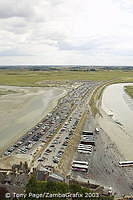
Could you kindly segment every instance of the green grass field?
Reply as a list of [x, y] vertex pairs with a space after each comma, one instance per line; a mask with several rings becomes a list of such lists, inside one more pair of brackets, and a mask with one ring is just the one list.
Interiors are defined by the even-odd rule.
[[42, 82], [45, 81], [57, 81], [76, 80], [91, 80], [95, 81], [110, 80], [118, 80], [124, 82], [128, 81], [129, 82], [133, 82], [133, 72], [131, 71], [127, 72], [115, 70], [111, 71], [98, 71], [94, 72], [70, 71], [28, 71], [24, 70], [22, 71], [16, 70], [10, 71], [4, 70], [0, 70], [0, 85], [7, 85], [26, 86], [44, 86], [46, 85]]
[[133, 99], [133, 86], [125, 86], [125, 90], [129, 96], [130, 95]]

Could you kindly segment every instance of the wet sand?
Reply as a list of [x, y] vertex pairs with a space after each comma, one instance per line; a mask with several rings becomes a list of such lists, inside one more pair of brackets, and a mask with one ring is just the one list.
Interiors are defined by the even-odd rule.
[[105, 88], [105, 89], [103, 92], [102, 98], [101, 107], [108, 115], [112, 115], [112, 119], [120, 125], [127, 133], [129, 135], [132, 137], [133, 137], [133, 125], [132, 121], [133, 117], [133, 99], [129, 96], [127, 94], [124, 89], [124, 86], [129, 85], [133, 85], [132, 83], [122, 83], [118, 84], [113, 84]]
[[[127, 124], [125, 123], [121, 124], [123, 125], [117, 123], [114, 119], [114, 116], [109, 116], [109, 113], [102, 109], [104, 108], [102, 105], [102, 96], [99, 102], [99, 110], [102, 115], [98, 118], [98, 122], [100, 126], [107, 134], [110, 138], [113, 143], [115, 143], [121, 155], [123, 156], [124, 160], [133, 160], [133, 154], [132, 156], [133, 148], [133, 135], [131, 131], [130, 130], [132, 127], [130, 123], [131, 128], [129, 130], [128, 126], [126, 129]], [[117, 98], [116, 100], [116, 106], [115, 104], [116, 109], [116, 113], [118, 112], [117, 107], [118, 102], [120, 104], [119, 100], [117, 103]], [[127, 95], [123, 93], [123, 97], [122, 101], [125, 101], [125, 95]], [[126, 111], [122, 114], [124, 115], [123, 118], [127, 119], [126, 118]], [[115, 97], [116, 96], [111, 97], [114, 99]], [[129, 123], [131, 119], [129, 117]], [[130, 110], [131, 114], [132, 114], [132, 109], [131, 112]], [[113, 113], [115, 116], [114, 110]], [[124, 89], [123, 87], [123, 91], [124, 93]], [[124, 107], [123, 111], [125, 109]], [[130, 109], [129, 107], [128, 109]], [[122, 111], [120, 112], [122, 113]], [[120, 117], [122, 118], [122, 116]], [[128, 110], [127, 111], [128, 113]], [[124, 120], [123, 121], [124, 123]]]
[[26, 87], [4, 86], [0, 86], [0, 89], [4, 89], [16, 91], [16, 93], [5, 95], [0, 96], [0, 152], [4, 150], [7, 146], [16, 141], [19, 137], [23, 135], [37, 123], [49, 112], [56, 106], [59, 99], [67, 93], [64, 89], [56, 88], [44, 88]]
[[[114, 94], [113, 93], [112, 98], [115, 104], [115, 108], [112, 113], [114, 115], [110, 117], [110, 113], [105, 109], [105, 111], [101, 105], [102, 103], [102, 96], [98, 103], [98, 107], [101, 114], [101, 115], [96, 117], [98, 125], [101, 129], [100, 133], [101, 131], [100, 137], [98, 137], [97, 141], [100, 145], [97, 145], [99, 149], [98, 152], [98, 157], [95, 158], [97, 162], [99, 157], [100, 158], [99, 163], [99, 169], [97, 166], [95, 172], [95, 166], [92, 171], [93, 171], [94, 177], [96, 174], [96, 179], [101, 183], [110, 185], [117, 194], [118, 196], [123, 194], [130, 195], [128, 194], [133, 194], [133, 168], [131, 167], [123, 168], [119, 167], [119, 161], [128, 160], [133, 160], [133, 154], [132, 156], [133, 148], [133, 136], [131, 131], [130, 131], [132, 127], [132, 124], [130, 124], [130, 117], [127, 125], [125, 122], [127, 118], [126, 119], [126, 114], [131, 107], [130, 107], [128, 103], [129, 108], [127, 110], [123, 111], [127, 107], [125, 106], [121, 113], [123, 112], [124, 116], [118, 115], [117, 116], [119, 118], [116, 118], [116, 117], [115, 109], [119, 115], [117, 104], [120, 104], [120, 100], [118, 101], [116, 99]], [[128, 97], [123, 88], [121, 99], [123, 97], [122, 102], [123, 100], [126, 105], [128, 98], [126, 97]], [[116, 119], [122, 123], [122, 124], [117, 123]], [[101, 168], [101, 178], [99, 172], [99, 171]], [[132, 114], [132, 110], [130, 110], [130, 114]], [[127, 127], [129, 123], [131, 127]], [[121, 105], [118, 105], [119, 109]], [[115, 94], [119, 95], [118, 93]], [[111, 99], [108, 100], [111, 101]], [[96, 163], [95, 161], [94, 164]]]
[[98, 122], [101, 128], [105, 131], [112, 141], [112, 142], [116, 144], [116, 145], [119, 150], [120, 154], [122, 154], [125, 160], [133, 160], [133, 153], [132, 155], [133, 149], [133, 141], [131, 137], [117, 124], [101, 109], [100, 110], [101, 115], [102, 113], [102, 117], [99, 117]]

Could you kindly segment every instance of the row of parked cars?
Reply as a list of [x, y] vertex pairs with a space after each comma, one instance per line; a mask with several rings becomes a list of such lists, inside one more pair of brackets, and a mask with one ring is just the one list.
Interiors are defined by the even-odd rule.
[[[54, 155], [52, 161], [54, 163], [59, 163], [60, 159], [61, 159], [63, 154], [64, 154], [65, 150], [68, 145], [70, 140], [74, 133], [75, 128], [76, 128], [78, 123], [81, 116], [82, 115], [77, 115], [77, 109], [74, 110], [74, 111], [69, 117], [66, 121], [63, 126], [60, 130], [58, 136], [55, 136], [55, 140], [54, 138], [53, 140], [47, 149], [45, 150], [44, 154], [48, 159], [48, 155], [51, 154], [52, 151]], [[54, 153], [54, 152], [56, 148], [56, 152]], [[57, 150], [58, 148], [58, 152]], [[61, 145], [58, 145], [59, 144]]]
[[[32, 150], [35, 146], [39, 145], [44, 142], [48, 142], [59, 127], [66, 119], [72, 111], [74, 106], [79, 102], [81, 101], [82, 95], [83, 97], [93, 84], [94, 83], [84, 82], [78, 86], [80, 87], [74, 89], [74, 88], [70, 90], [66, 96], [60, 100], [56, 108], [50, 113], [40, 122], [34, 127], [30, 130], [18, 141], [12, 146], [7, 149], [4, 154], [5, 156], [9, 155], [13, 153], [21, 153], [25, 154]], [[67, 142], [63, 144], [67, 146]]]
[[[69, 123], [70, 121], [71, 123], [72, 118], [70, 116], [69, 120], [69, 122], [66, 122], [65, 123], [63, 127], [61, 129], [59, 133], [59, 136], [55, 138], [55, 139], [49, 147], [50, 147], [50, 151], [51, 153], [54, 149], [54, 147], [55, 149], [60, 142], [61, 144], [61, 145], [59, 149], [59, 150], [55, 156], [53, 156], [53, 163], [59, 163], [60, 159], [61, 159], [63, 154], [64, 154], [66, 147], [67, 147], [70, 140], [73, 134], [74, 130], [76, 127], [75, 122], [74, 122], [72, 127], [71, 130], [68, 128]], [[46, 149], [45, 153], [47, 151]]]
[[[81, 108], [81, 112], [80, 109], [84, 103], [84, 100], [86, 99], [82, 99], [82, 101], [81, 99], [78, 105], [80, 106], [75, 110], [75, 114], [72, 118], [72, 116], [69, 117], [68, 122], [67, 121], [61, 130], [60, 133], [61, 134], [65, 133], [66, 135], [67, 130], [69, 133], [67, 137], [65, 137], [65, 139], [60, 150], [57, 155], [53, 158], [53, 162], [56, 163], [57, 163], [61, 160], [60, 159], [62, 156], [65, 150], [64, 150], [65, 148], [63, 147], [67, 147], [70, 139], [73, 134], [74, 131], [77, 126], [78, 122], [79, 122], [80, 118], [82, 115], [83, 110]], [[91, 153], [93, 150], [93, 146], [91, 145], [79, 144], [78, 151], [84, 153], [89, 153], [87, 152]], [[69, 128], [69, 132], [68, 129], [67, 125], [72, 122], [75, 117], [76, 119], [73, 124], [73, 126], [71, 130]], [[85, 152], [84, 150], [83, 152], [84, 148], [86, 148]], [[74, 94], [77, 95], [77, 94], [78, 93]], [[83, 97], [84, 96], [80, 97], [83, 98]], [[85, 135], [84, 136], [85, 138]]]

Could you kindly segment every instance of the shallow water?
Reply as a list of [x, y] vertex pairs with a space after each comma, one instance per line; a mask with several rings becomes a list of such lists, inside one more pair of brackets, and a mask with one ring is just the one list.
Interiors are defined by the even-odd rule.
[[124, 90], [124, 86], [129, 85], [131, 85], [127, 83], [125, 84], [114, 84], [109, 86], [104, 90], [102, 98], [101, 107], [99, 107], [102, 116], [99, 116], [98, 121], [99, 124], [101, 128], [102, 128], [112, 141], [111, 144], [116, 146], [118, 150], [120, 155], [122, 156], [122, 160], [133, 160], [133, 153], [132, 155], [133, 149], [133, 121], [132, 123], [133, 115], [133, 99], [128, 96]]
[[133, 137], [133, 100], [124, 90], [124, 86], [131, 85], [133, 85], [132, 83], [122, 83], [118, 84], [114, 84], [109, 86], [104, 90], [102, 98], [102, 109], [109, 115], [113, 115], [112, 118], [115, 122], [123, 128], [127, 133], [128, 134]]
[[38, 122], [50, 111], [56, 106], [58, 99], [62, 97], [63, 96], [65, 92], [63, 89], [57, 88], [40, 88], [24, 87], [4, 86], [0, 86], [0, 89], [4, 89], [3, 88], [17, 91], [17, 93], [15, 93], [7, 95], [0, 96], [0, 151], [2, 151], [4, 147], [8, 146], [11, 143], [18, 139], [18, 137], [19, 137], [24, 134]]

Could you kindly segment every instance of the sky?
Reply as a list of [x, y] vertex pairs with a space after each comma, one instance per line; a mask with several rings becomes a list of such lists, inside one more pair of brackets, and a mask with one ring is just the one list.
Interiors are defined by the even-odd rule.
[[4, 0], [0, 0], [0, 65], [23, 65], [27, 64], [38, 65], [42, 64], [47, 65], [123, 65], [133, 65], [133, 0]]

